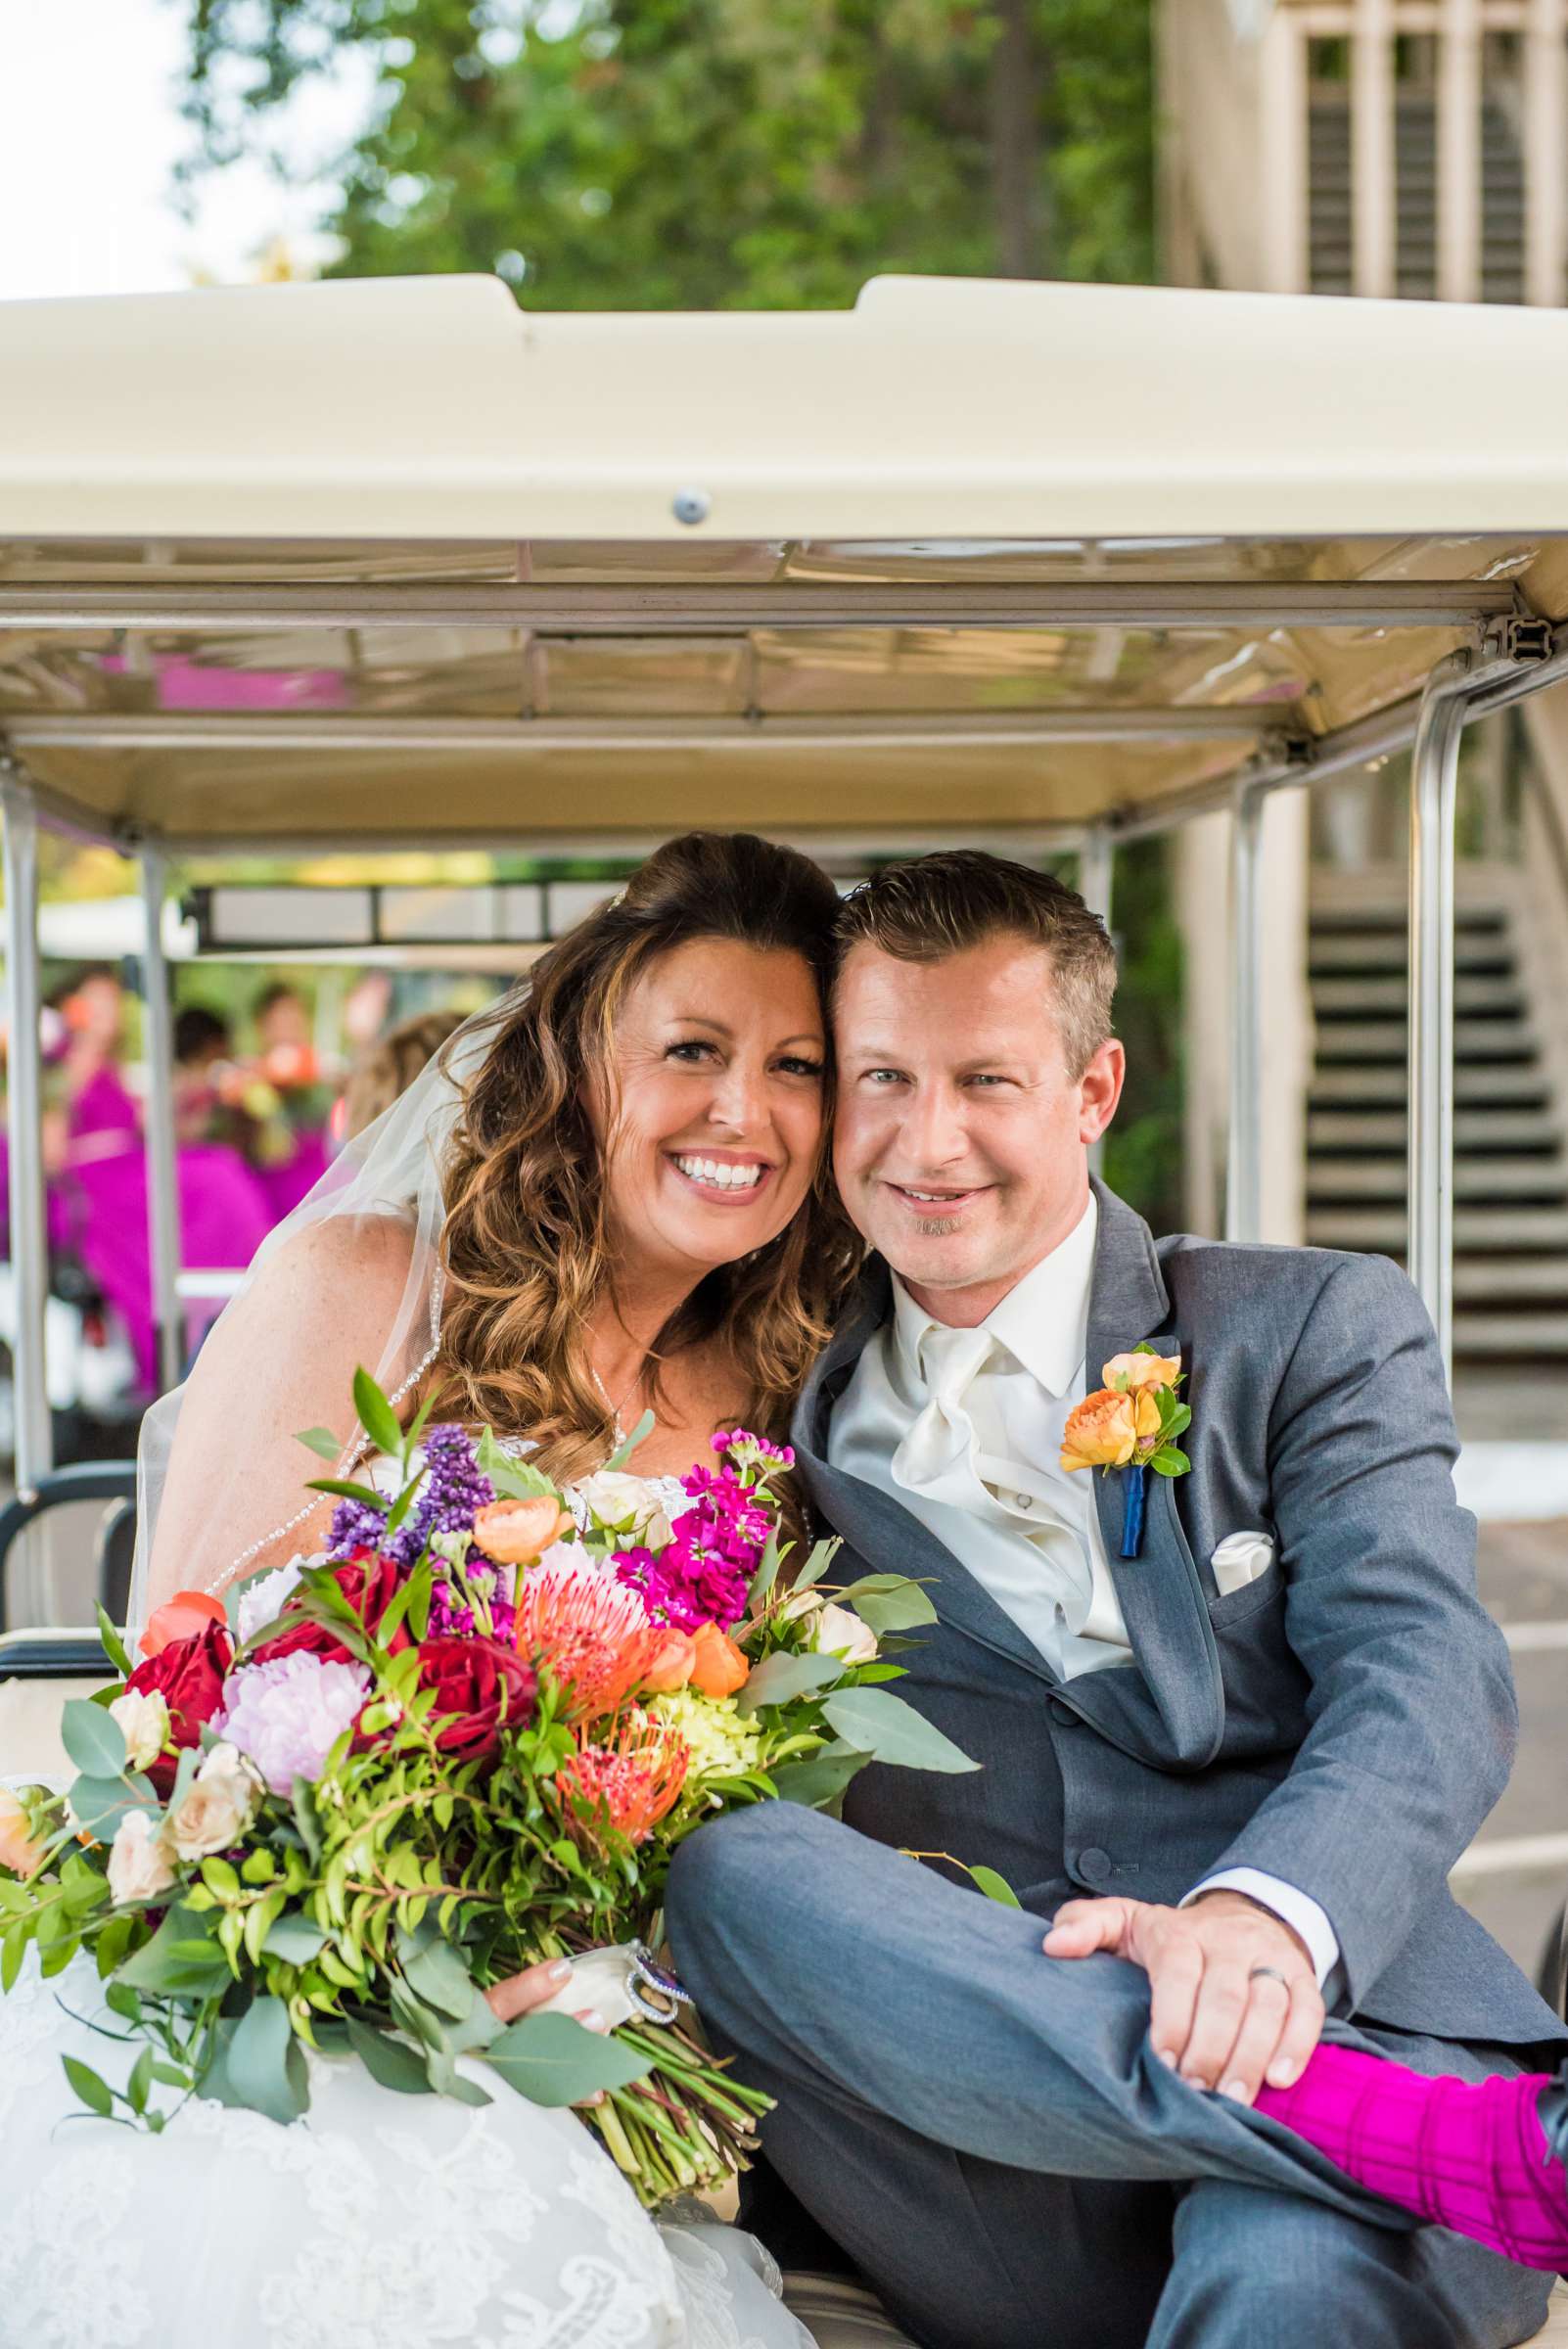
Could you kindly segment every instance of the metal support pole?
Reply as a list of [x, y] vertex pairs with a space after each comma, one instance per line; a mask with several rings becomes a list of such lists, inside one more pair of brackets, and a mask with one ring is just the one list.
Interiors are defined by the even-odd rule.
[[1468, 707], [1466, 684], [1471, 657], [1457, 653], [1433, 670], [1423, 700], [1411, 757], [1408, 965], [1408, 1232], [1407, 1267], [1436, 1328], [1447, 1376], [1452, 1380], [1454, 980], [1454, 836], [1458, 752]]
[[1244, 784], [1237, 791], [1232, 813], [1231, 857], [1232, 999], [1230, 1052], [1230, 1090], [1224, 1236], [1231, 1242], [1256, 1242], [1262, 1238], [1262, 1038], [1263, 950], [1260, 856], [1265, 792]]
[[184, 1343], [183, 1312], [179, 1296], [180, 1241], [174, 1126], [172, 1030], [168, 974], [161, 929], [166, 884], [166, 861], [161, 849], [145, 848], [141, 855], [142, 891], [147, 923], [142, 974], [146, 1054], [149, 1076], [146, 1144], [152, 1299], [161, 1384], [164, 1391], [178, 1384], [183, 1368]]
[[1085, 833], [1079, 853], [1078, 881], [1079, 893], [1088, 909], [1097, 915], [1109, 931], [1110, 926], [1114, 873], [1114, 843], [1111, 833], [1103, 826], [1096, 826]]
[[[1111, 927], [1112, 895], [1114, 882], [1114, 841], [1106, 827], [1096, 826], [1085, 833], [1079, 854], [1079, 893], [1088, 909], [1099, 917], [1109, 933]], [[1104, 1140], [1102, 1136], [1089, 1145], [1088, 1160], [1090, 1172], [1097, 1176], [1103, 1175]]]
[[8, 1137], [11, 1255], [16, 1303], [15, 1392], [15, 1473], [19, 1494], [26, 1496], [53, 1465], [53, 1435], [47, 1386], [45, 1325], [48, 1278], [42, 1128], [43, 1116], [39, 972], [37, 950], [38, 862], [37, 811], [25, 784], [7, 776], [0, 784], [0, 805], [4, 817], [5, 942], [9, 1006]]

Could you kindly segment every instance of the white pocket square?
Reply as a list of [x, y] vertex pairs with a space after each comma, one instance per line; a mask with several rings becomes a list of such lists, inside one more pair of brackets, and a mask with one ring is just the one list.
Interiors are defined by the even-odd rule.
[[1263, 1576], [1275, 1556], [1275, 1544], [1271, 1538], [1261, 1530], [1238, 1531], [1224, 1538], [1214, 1550], [1211, 1561], [1219, 1595], [1225, 1596], [1243, 1589]]

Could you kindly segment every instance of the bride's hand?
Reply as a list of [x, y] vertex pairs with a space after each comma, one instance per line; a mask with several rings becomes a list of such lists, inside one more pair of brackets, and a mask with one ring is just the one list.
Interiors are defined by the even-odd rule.
[[[571, 1977], [572, 1968], [568, 1959], [540, 1962], [488, 1988], [484, 1995], [500, 2023], [509, 2024], [547, 2003]], [[586, 2029], [602, 2034], [609, 2029], [602, 2015], [593, 2008], [578, 2009], [574, 2018]], [[589, 2108], [605, 2100], [602, 2090], [580, 2101]]]

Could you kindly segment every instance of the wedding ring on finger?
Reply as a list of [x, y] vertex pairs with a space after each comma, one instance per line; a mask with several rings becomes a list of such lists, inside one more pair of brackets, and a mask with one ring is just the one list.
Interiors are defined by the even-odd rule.
[[1288, 1978], [1282, 1973], [1271, 1966], [1262, 1964], [1251, 1967], [1248, 1977], [1249, 1984], [1261, 1978], [1273, 1980], [1289, 1992], [1290, 1986]]

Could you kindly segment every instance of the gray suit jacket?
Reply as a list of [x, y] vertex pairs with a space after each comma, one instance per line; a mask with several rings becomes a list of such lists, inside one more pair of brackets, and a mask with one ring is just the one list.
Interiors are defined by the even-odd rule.
[[[986, 1767], [955, 1777], [870, 1768], [852, 1786], [845, 1817], [881, 1840], [999, 1867], [1038, 1914], [1084, 1891], [1174, 1902], [1219, 1866], [1250, 1865], [1294, 1884], [1321, 1904], [1342, 1947], [1346, 2014], [1445, 2039], [1522, 2044], [1565, 2035], [1510, 1959], [1449, 1896], [1447, 1874], [1503, 1790], [1512, 1761], [1517, 1718], [1507, 1649], [1475, 1591], [1475, 1521], [1457, 1506], [1451, 1477], [1457, 1442], [1432, 1328], [1411, 1286], [1388, 1261], [1322, 1251], [1227, 1246], [1180, 1235], [1156, 1243], [1142, 1219], [1098, 1184], [1100, 1219], [1088, 1335], [1088, 1369], [1144, 1339], [1183, 1359], [1191, 1474], [1151, 1478], [1142, 1555], [1120, 1560], [1121, 1476], [1095, 1477], [1097, 1506], [1135, 1662], [1059, 1683], [1023, 1633], [943, 1545], [890, 1496], [827, 1463], [829, 1416], [862, 1348], [889, 1312], [888, 1272], [878, 1259], [802, 1396], [792, 1435], [811, 1503], [865, 1567], [925, 1577], [941, 1620], [907, 1655], [903, 1692]], [[1278, 1553], [1263, 1579], [1222, 1597], [1207, 1560], [1223, 1536], [1245, 1527], [1269, 1530]]]

